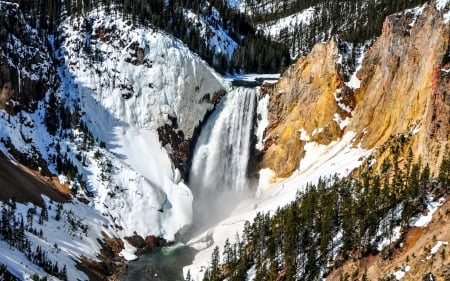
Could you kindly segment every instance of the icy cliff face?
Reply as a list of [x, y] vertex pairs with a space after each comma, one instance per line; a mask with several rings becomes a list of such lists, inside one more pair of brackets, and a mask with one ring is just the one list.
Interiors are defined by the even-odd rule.
[[68, 67], [67, 72], [75, 78], [76, 83], [93, 93], [93, 97], [107, 109], [116, 118], [129, 124], [133, 124], [142, 128], [155, 129], [169, 122], [168, 116], [176, 117], [180, 129], [185, 133], [186, 137], [192, 136], [193, 131], [206, 112], [212, 108], [211, 102], [223, 88], [223, 82], [198, 56], [193, 54], [179, 41], [165, 34], [154, 30], [134, 27], [129, 21], [124, 21], [121, 16], [106, 15], [103, 11], [91, 13], [88, 17], [76, 19], [63, 26], [65, 39], [64, 56]]
[[107, 15], [101, 10], [65, 24], [60, 59], [65, 62], [60, 70], [63, 87], [60, 98], [65, 99], [79, 106], [89, 128], [97, 139], [105, 143], [106, 149], [101, 151], [101, 156], [87, 155], [92, 161], [85, 170], [89, 191], [95, 195], [94, 207], [109, 215], [121, 228], [121, 236], [131, 236], [135, 232], [141, 236], [152, 235], [173, 239], [178, 230], [191, 222], [191, 209], [192, 197], [190, 191], [181, 181], [179, 172], [172, 164], [165, 149], [161, 147], [156, 129], [173, 121], [186, 138], [191, 138], [195, 128], [222, 93], [225, 85], [221, 79], [202, 61], [177, 40], [160, 32], [133, 26], [119, 16]]

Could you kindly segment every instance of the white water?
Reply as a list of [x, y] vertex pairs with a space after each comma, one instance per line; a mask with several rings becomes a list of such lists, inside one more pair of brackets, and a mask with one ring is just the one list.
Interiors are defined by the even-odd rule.
[[250, 154], [250, 143], [252, 131], [254, 115], [256, 106], [256, 90], [251, 88], [243, 88], [239, 87], [232, 91], [223, 99], [202, 130], [195, 149], [190, 176], [190, 186], [197, 193], [219, 191], [245, 191], [248, 185], [247, 172], [248, 161]]
[[194, 194], [194, 213], [196, 229], [197, 230], [217, 222], [229, 213], [235, 205], [245, 198], [249, 191], [249, 181], [247, 175], [247, 169], [250, 156], [251, 137], [253, 130], [253, 123], [255, 114], [257, 94], [255, 89], [239, 87], [230, 92], [222, 100], [203, 127], [194, 151], [190, 174], [190, 187]]

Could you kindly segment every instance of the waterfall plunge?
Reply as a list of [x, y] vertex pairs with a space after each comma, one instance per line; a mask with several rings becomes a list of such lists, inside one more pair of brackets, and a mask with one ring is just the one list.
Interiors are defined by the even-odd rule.
[[251, 137], [256, 106], [256, 90], [249, 88], [236, 88], [224, 97], [203, 128], [196, 145], [190, 173], [190, 186], [195, 196], [194, 211], [197, 210], [196, 221], [201, 220], [200, 224], [211, 222], [230, 211], [231, 209], [248, 190], [249, 186], [249, 181], [247, 177], [247, 170], [250, 153]]

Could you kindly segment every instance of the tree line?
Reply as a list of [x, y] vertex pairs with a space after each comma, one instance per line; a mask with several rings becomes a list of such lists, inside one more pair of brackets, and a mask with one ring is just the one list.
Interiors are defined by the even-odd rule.
[[[336, 0], [324, 1], [302, 1], [295, 2], [284, 11], [279, 11], [275, 14], [263, 14], [257, 15], [257, 21], [262, 23], [298, 12], [313, 6], [313, 15], [308, 22], [298, 22], [291, 28], [291, 32], [288, 28], [281, 29], [274, 39], [287, 45], [294, 56], [307, 54], [316, 43], [328, 40], [333, 36], [337, 36], [341, 39], [353, 43], [361, 43], [375, 38], [381, 34], [382, 24], [387, 16], [408, 8], [412, 8], [425, 3], [427, 1], [419, 0], [391, 1], [387, 0], [374, 0], [340, 1]], [[311, 6], [311, 2], [316, 2]]]
[[[404, 160], [400, 161], [397, 152], [392, 153], [390, 157], [383, 161], [379, 171], [375, 171], [371, 165], [367, 164], [358, 177], [341, 179], [336, 176], [322, 178], [315, 184], [308, 184], [304, 192], [298, 192], [296, 199], [287, 206], [279, 208], [273, 215], [258, 213], [252, 222], [246, 222], [242, 235], [236, 237], [236, 243], [232, 244], [227, 240], [221, 254], [218, 247], [214, 248], [209, 267], [205, 274], [204, 281], [228, 280], [246, 280], [249, 270], [253, 271], [254, 281], [291, 280], [317, 280], [324, 277], [334, 269], [339, 267], [350, 257], [358, 258], [378, 253], [384, 241], [395, 242], [392, 236], [395, 228], [400, 228], [403, 235], [413, 217], [422, 212], [426, 207], [427, 197], [432, 195], [436, 198], [448, 194], [450, 179], [450, 157], [447, 153], [441, 164], [438, 176], [431, 180], [429, 166], [419, 162], [414, 162], [414, 154], [410, 149]], [[382, 248], [382, 257], [387, 260], [393, 253], [393, 246]]]
[[[95, 8], [102, 7], [106, 12], [121, 13], [125, 19], [146, 26], [152, 26], [172, 34], [188, 45], [190, 49], [198, 54], [220, 73], [249, 72], [282, 72], [291, 62], [291, 57], [307, 54], [314, 44], [327, 40], [337, 34], [341, 39], [354, 43], [360, 43], [374, 38], [381, 33], [382, 23], [387, 15], [425, 3], [425, 0], [405, 0], [401, 1], [379, 0], [328, 0], [305, 0], [283, 1], [267, 0], [263, 1], [245, 0], [245, 12], [229, 7], [226, 0], [197, 0], [193, 1], [179, 0], [154, 0], [150, 1], [112, 0], [16, 0], [34, 25], [42, 33], [55, 33], [60, 22], [68, 17], [85, 15]], [[212, 34], [204, 35], [197, 23], [187, 18], [184, 13], [188, 10], [194, 12], [211, 26], [222, 29], [240, 46], [230, 59], [225, 53], [216, 52], [208, 41]], [[309, 23], [297, 23], [291, 31], [283, 28], [275, 38], [270, 38], [255, 29], [257, 24], [264, 23], [297, 13], [311, 7], [315, 10]], [[219, 20], [211, 16], [214, 10], [220, 14]]]
[[[188, 45], [190, 49], [198, 54], [219, 72], [223, 73], [240, 71], [251, 72], [279, 72], [290, 63], [289, 49], [283, 44], [278, 43], [269, 38], [257, 33], [251, 24], [248, 16], [235, 9], [231, 9], [227, 4], [226, 0], [198, 1], [172, 0], [168, 1], [158, 0], [147, 1], [113, 0], [33, 0], [29, 1], [21, 0], [16, 0], [32, 25], [42, 34], [57, 34], [59, 24], [64, 20], [72, 16], [84, 16], [95, 8], [101, 7], [108, 13], [121, 13], [124, 19], [139, 25], [154, 27], [174, 35]], [[225, 53], [217, 52], [208, 44], [212, 34], [202, 35], [201, 27], [195, 22], [187, 18], [184, 14], [187, 10], [191, 10], [213, 27], [223, 29], [228, 36], [238, 43], [239, 54], [230, 58]], [[214, 10], [220, 13], [219, 20], [212, 16]], [[256, 53], [257, 57], [253, 57], [255, 49], [263, 51]]]
[[[42, 268], [45, 272], [58, 278], [61, 280], [67, 280], [67, 272], [66, 265], [60, 266], [57, 261], [52, 261], [49, 257], [48, 252], [44, 250], [39, 245], [33, 248], [31, 242], [27, 236], [32, 235], [44, 239], [43, 235], [42, 226], [44, 222], [49, 220], [48, 211], [47, 207], [44, 205], [40, 210], [38, 220], [39, 229], [33, 224], [34, 217], [37, 213], [37, 209], [35, 205], [28, 209], [25, 220], [21, 213], [17, 213], [16, 201], [13, 198], [2, 204], [1, 210], [0, 229], [0, 234], [1, 240], [6, 242], [10, 247], [15, 248], [24, 254], [28, 260]], [[4, 274], [9, 280], [15, 280], [14, 277], [9, 275], [5, 264], [0, 267], [0, 274]], [[62, 205], [58, 204], [59, 213], [62, 209]], [[57, 244], [55, 244], [55, 248], [57, 248]]]

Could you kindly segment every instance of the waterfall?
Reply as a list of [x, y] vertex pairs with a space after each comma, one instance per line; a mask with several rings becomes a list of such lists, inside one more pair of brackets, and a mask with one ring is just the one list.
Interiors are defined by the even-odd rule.
[[245, 88], [239, 87], [230, 92], [221, 102], [208, 120], [199, 137], [194, 152], [190, 175], [190, 185], [195, 193], [205, 193], [228, 191], [243, 191], [247, 189], [248, 184], [247, 173], [247, 169], [250, 152], [250, 146], [253, 123], [256, 105], [256, 90], [252, 88]]
[[191, 166], [189, 185], [194, 195], [194, 231], [199, 231], [213, 225], [229, 214], [236, 205], [250, 193], [249, 182], [247, 175], [247, 169], [250, 156], [251, 137], [257, 100], [257, 94], [256, 89], [239, 87], [228, 93], [220, 102], [203, 127], [195, 147]]

